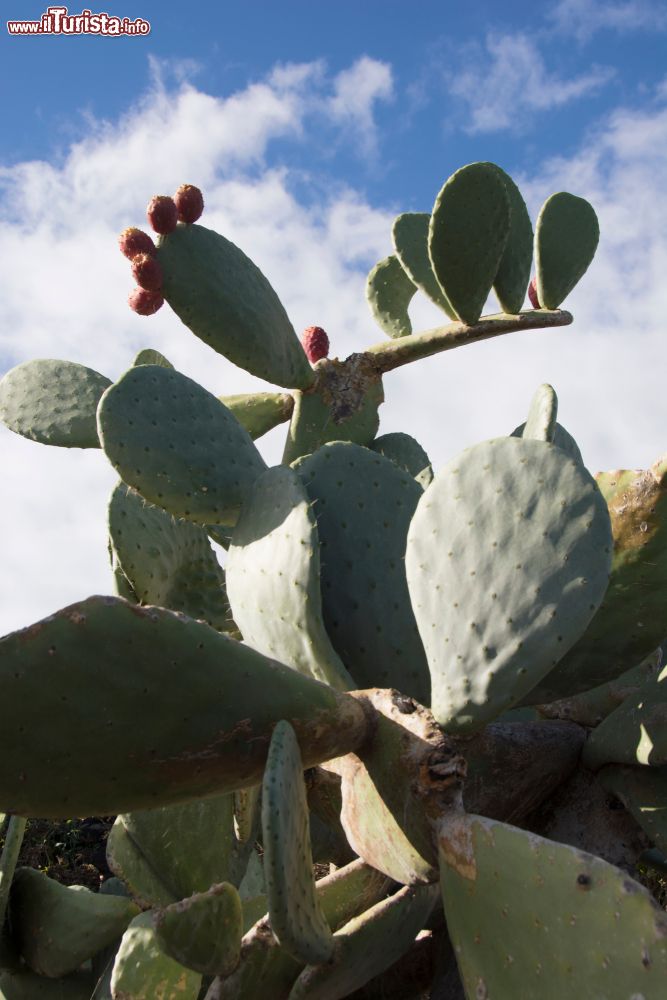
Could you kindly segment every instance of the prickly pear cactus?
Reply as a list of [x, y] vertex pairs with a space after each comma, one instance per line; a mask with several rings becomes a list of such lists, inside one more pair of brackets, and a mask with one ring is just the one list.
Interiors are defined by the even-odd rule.
[[[558, 423], [558, 398], [549, 383], [539, 387], [518, 429], [472, 445], [439, 470], [408, 431], [380, 433], [383, 378], [400, 366], [480, 339], [573, 322], [560, 305], [591, 263], [599, 234], [594, 210], [584, 199], [560, 191], [547, 200], [534, 227], [516, 183], [494, 163], [465, 165], [444, 183], [431, 212], [403, 213], [394, 224], [389, 255], [372, 268], [366, 285], [371, 314], [387, 338], [342, 360], [335, 356], [335, 335], [313, 324], [298, 338], [277, 293], [252, 261], [226, 238], [199, 224], [205, 199], [192, 184], [151, 200], [147, 216], [158, 238], [129, 227], [118, 241], [137, 283], [128, 304], [140, 316], [153, 316], [165, 303], [211, 348], [270, 384], [265, 392], [212, 396], [155, 350], [140, 350], [113, 379], [72, 361], [23, 359], [0, 380], [0, 417], [10, 429], [39, 444], [98, 449], [121, 477], [108, 503], [110, 594], [86, 597], [0, 642], [0, 997], [87, 1000], [337, 1000], [346, 996], [495, 1000], [588, 996], [603, 1000], [657, 1000], [667, 995], [667, 918], [645, 886], [647, 866], [667, 872], [667, 679], [659, 647], [667, 638], [667, 513], [664, 458], [646, 472], [588, 473], [574, 438]], [[106, 847], [112, 877], [96, 892], [57, 883], [22, 863], [21, 844], [29, 817], [116, 816]], [[444, 312], [447, 325], [413, 333], [410, 304], [421, 293]], [[286, 423], [283, 462], [268, 470], [257, 439]], [[482, 316], [491, 289], [503, 312]], [[228, 550], [221, 562], [212, 541]]]

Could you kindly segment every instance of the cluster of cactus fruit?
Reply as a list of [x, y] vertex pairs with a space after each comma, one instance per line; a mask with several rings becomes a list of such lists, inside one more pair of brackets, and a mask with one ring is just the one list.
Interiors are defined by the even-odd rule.
[[[546, 200], [534, 229], [516, 184], [493, 163], [473, 163], [448, 178], [430, 213], [403, 213], [393, 226], [394, 252], [372, 269], [366, 285], [371, 312], [388, 338], [345, 359], [331, 358], [325, 330], [311, 326], [299, 340], [273, 287], [238, 247], [200, 224], [202, 194], [190, 185], [150, 203], [148, 215], [159, 242], [133, 228], [120, 237], [139, 286], [131, 307], [151, 314], [163, 298], [195, 335], [232, 362], [283, 390], [216, 398], [154, 350], [143, 350], [116, 381], [72, 361], [38, 360], [19, 364], [0, 381], [0, 417], [11, 430], [50, 446], [101, 448], [121, 478], [108, 503], [109, 552], [116, 596], [92, 596], [0, 641], [0, 804], [6, 824], [0, 867], [0, 995], [8, 1000], [192, 1000], [373, 997], [506, 1000], [572, 996], [653, 1000], [667, 996], [667, 916], [635, 875], [667, 866], [667, 673], [659, 673], [660, 647], [667, 633], [667, 459], [647, 470], [589, 474], [574, 439], [557, 420], [557, 398], [549, 384], [538, 388], [524, 423], [511, 433], [472, 446], [435, 473], [423, 448], [408, 433], [377, 434], [385, 373], [442, 351], [513, 331], [568, 325], [573, 317], [559, 307], [593, 259], [598, 239], [597, 217], [586, 200], [561, 192]], [[106, 849], [113, 876], [95, 893], [17, 864], [26, 817], [117, 816]], [[448, 324], [414, 335], [407, 307], [419, 289], [447, 314]], [[283, 463], [268, 469], [254, 440], [287, 422]], [[480, 316], [492, 287], [503, 312]], [[536, 270], [527, 311], [523, 310], [534, 258]], [[211, 542], [227, 549], [223, 568]]]

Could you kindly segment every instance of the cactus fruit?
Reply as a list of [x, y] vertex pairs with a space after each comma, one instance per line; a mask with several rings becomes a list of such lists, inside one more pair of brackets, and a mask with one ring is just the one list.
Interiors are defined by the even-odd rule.
[[157, 260], [152, 254], [140, 253], [135, 256], [132, 260], [132, 274], [139, 287], [148, 291], [155, 292], [159, 291], [162, 287], [163, 279], [161, 268]]
[[534, 309], [538, 309], [541, 308], [538, 297], [537, 290], [537, 286], [536, 279], [537, 278], [533, 277], [530, 282], [528, 288], [528, 297], [530, 302]]
[[143, 231], [135, 227], [130, 227], [125, 229], [119, 238], [119, 247], [121, 251], [127, 258], [131, 260], [139, 254], [156, 254], [156, 249], [155, 244], [149, 235]]
[[146, 211], [147, 220], [157, 234], [166, 235], [174, 231], [178, 222], [178, 210], [174, 201], [171, 197], [162, 195], [156, 195], [150, 201]]
[[197, 221], [203, 213], [204, 205], [203, 195], [200, 189], [192, 185], [184, 184], [178, 188], [173, 199], [176, 206], [179, 221], [186, 224], [191, 224]]
[[134, 290], [127, 299], [131, 309], [139, 315], [146, 316], [154, 315], [162, 306], [164, 302], [164, 297], [160, 291], [150, 291], [140, 287]]
[[327, 334], [324, 329], [318, 326], [306, 327], [301, 336], [301, 342], [307, 357], [311, 364], [313, 365], [318, 361], [328, 356], [329, 348], [329, 339]]
[[[0, 417], [11, 430], [41, 444], [99, 449], [121, 477], [108, 503], [110, 582], [118, 595], [87, 598], [0, 640], [0, 825], [8, 817], [0, 859], [0, 995], [81, 1000], [336, 1000], [349, 996], [520, 998], [658, 999], [667, 995], [667, 920], [638, 881], [646, 863], [667, 872], [667, 671], [657, 672], [667, 634], [667, 459], [648, 470], [589, 474], [573, 437], [558, 423], [558, 397], [548, 382], [537, 388], [524, 422], [510, 435], [476, 443], [435, 471], [423, 447], [404, 430], [378, 434], [385, 376], [399, 367], [478, 340], [573, 322], [558, 306], [589, 266], [597, 241], [597, 218], [584, 200], [561, 192], [546, 200], [534, 231], [519, 189], [502, 169], [485, 161], [462, 167], [442, 186], [431, 213], [402, 213], [392, 226], [393, 251], [371, 270], [366, 287], [372, 315], [388, 338], [342, 360], [328, 357], [328, 337], [314, 326], [299, 339], [275, 290], [254, 263], [225, 237], [197, 224], [204, 198], [191, 184], [150, 204], [159, 247], [140, 229], [125, 230], [119, 242], [139, 283], [130, 305], [148, 316], [165, 300], [195, 337], [268, 384], [267, 391], [216, 396], [179, 371], [156, 349], [142, 349], [114, 381], [81, 364], [45, 359], [19, 364], [0, 380]], [[97, 895], [16, 865], [28, 816], [115, 815], [106, 846], [111, 878]], [[453, 322], [414, 334], [408, 307], [422, 292]], [[256, 440], [288, 421], [282, 463], [268, 469]], [[503, 313], [480, 315], [492, 289]], [[535, 250], [537, 275], [523, 304]], [[322, 877], [321, 863], [345, 866]]]

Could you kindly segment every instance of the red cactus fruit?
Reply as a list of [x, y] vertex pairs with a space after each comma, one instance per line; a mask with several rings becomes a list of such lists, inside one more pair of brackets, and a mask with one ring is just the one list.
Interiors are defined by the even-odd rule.
[[144, 253], [136, 256], [132, 262], [132, 273], [137, 283], [142, 289], [150, 291], [157, 291], [162, 288], [163, 277], [161, 267], [156, 257], [149, 254]]
[[163, 305], [164, 299], [160, 291], [152, 291], [141, 288], [136, 288], [127, 299], [131, 309], [140, 315], [145, 316], [154, 314]]
[[121, 234], [118, 241], [120, 250], [127, 258], [131, 260], [139, 254], [156, 254], [156, 248], [154, 243], [149, 234], [135, 227], [128, 227]]
[[163, 195], [156, 195], [151, 200], [147, 208], [147, 218], [149, 223], [158, 234], [166, 235], [172, 232], [176, 228], [178, 220], [178, 213], [176, 205], [174, 201], [171, 197]]
[[537, 291], [536, 278], [532, 278], [532, 279], [528, 287], [528, 296], [531, 303], [534, 309], [540, 309], [541, 307], [538, 298]]
[[193, 185], [184, 184], [179, 187], [174, 196], [174, 200], [177, 209], [179, 221], [188, 224], [196, 222], [202, 214], [204, 206], [203, 196], [201, 190]]
[[323, 328], [316, 326], [312, 326], [305, 329], [301, 336], [301, 342], [307, 357], [311, 364], [314, 364], [321, 359], [327, 357], [329, 349], [329, 338]]

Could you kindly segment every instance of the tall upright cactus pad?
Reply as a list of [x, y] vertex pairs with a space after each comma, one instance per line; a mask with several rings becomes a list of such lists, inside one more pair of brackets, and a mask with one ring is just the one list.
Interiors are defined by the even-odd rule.
[[303, 766], [296, 736], [288, 722], [282, 721], [275, 726], [268, 755], [263, 785], [262, 816], [264, 863], [271, 930], [281, 945], [292, 956], [304, 962], [325, 963], [332, 956], [333, 938], [316, 893], [312, 869], [307, 800], [303, 776]]
[[315, 515], [298, 474], [288, 467], [278, 466], [268, 470], [255, 481], [235, 529], [226, 564], [228, 590], [236, 621], [247, 643], [264, 654], [275, 658], [309, 676], [343, 690], [354, 687], [350, 677], [332, 646], [323, 624], [320, 590], [320, 553]]
[[397, 258], [410, 280], [452, 319], [456, 319], [456, 314], [434, 274], [428, 250], [428, 242], [430, 219], [429, 213], [403, 213], [396, 218], [392, 230], [392, 237]]
[[408, 313], [408, 307], [416, 291], [417, 287], [403, 268], [399, 259], [393, 254], [378, 262], [368, 275], [366, 287], [366, 296], [374, 318], [383, 331], [390, 337], [395, 338], [412, 334], [412, 325]]
[[423, 496], [410, 526], [406, 554], [407, 577], [413, 607], [428, 659], [432, 683], [432, 711], [447, 732], [474, 732], [516, 702], [547, 673], [582, 634], [605, 594], [611, 560], [611, 537], [607, 507], [590, 474], [554, 446], [543, 442], [509, 437], [486, 442], [470, 448], [443, 468]]
[[509, 231], [493, 286], [502, 310], [507, 313], [514, 314], [519, 313], [523, 306], [530, 277], [533, 253], [533, 230], [527, 208], [518, 187], [509, 175], [495, 164], [487, 164], [494, 168], [504, 183], [510, 209]]
[[161, 238], [157, 257], [163, 273], [163, 293], [166, 300], [182, 321], [195, 335], [241, 368], [271, 383], [289, 388], [307, 388], [313, 381], [312, 370], [283, 306], [271, 285], [256, 265], [235, 245], [220, 235], [200, 225], [179, 225], [174, 232]]
[[442, 897], [447, 921], [467, 997], [518, 997], [527, 1000], [561, 1000], [564, 996], [661, 999], [667, 974], [667, 918], [643, 886], [598, 857], [499, 822], [472, 814], [444, 819], [439, 831]]
[[138, 907], [126, 898], [95, 893], [80, 885], [64, 886], [33, 868], [19, 868], [14, 876], [11, 901], [11, 923], [18, 947], [29, 968], [41, 975], [52, 977], [60, 977], [75, 971], [96, 953], [121, 936], [131, 921], [139, 912]]
[[429, 254], [434, 272], [449, 302], [462, 322], [472, 325], [478, 321], [499, 269], [508, 237], [511, 218], [510, 202], [505, 184], [498, 170], [491, 164], [480, 162], [462, 167], [449, 178], [437, 197], [431, 217], [429, 236]]
[[101, 396], [111, 384], [111, 380], [90, 368], [76, 363], [59, 360], [45, 359], [25, 362], [11, 369], [0, 381], [0, 418], [10, 430], [39, 443], [64, 447], [85, 448], [100, 448], [96, 423], [96, 411]]
[[97, 414], [99, 436], [108, 458], [123, 480], [148, 500], [175, 515], [201, 524], [234, 523], [246, 492], [256, 477], [267, 467], [247, 432], [219, 400], [192, 380], [178, 372], [154, 365], [143, 365], [130, 368], [102, 397]]
[[667, 482], [664, 459], [659, 459], [646, 471], [619, 470], [597, 474], [597, 483], [608, 504], [613, 532], [613, 559], [609, 586], [601, 606], [584, 634], [557, 666], [529, 695], [530, 704], [539, 704], [574, 695], [611, 680], [638, 664], [665, 639], [667, 609]]
[[558, 402], [556, 394], [552, 386], [548, 384], [542, 384], [536, 391], [531, 401], [527, 420], [521, 427], [521, 433], [516, 430], [512, 436], [520, 437], [554, 443], [557, 424]]
[[[367, 724], [364, 708], [353, 698], [303, 676], [203, 624], [163, 609], [136, 607], [116, 598], [94, 597], [64, 609], [44, 621], [0, 640], [0, 752], [5, 764], [0, 780], [0, 808], [21, 814], [58, 817], [114, 814], [191, 800], [253, 784], [261, 778], [272, 730], [278, 719], [289, 718], [300, 738], [306, 767], [353, 749], [365, 739]], [[39, 728], [40, 742], [27, 739], [25, 733]]]
[[538, 299], [541, 306], [548, 309], [557, 309], [586, 271], [593, 259], [599, 240], [599, 225], [595, 211], [586, 200], [565, 192], [560, 192], [549, 197], [543, 205], [537, 220], [535, 236], [535, 251]]
[[410, 602], [403, 559], [408, 526], [423, 491], [413, 478], [384, 457], [354, 444], [340, 442], [327, 445], [296, 465], [317, 515], [321, 550], [322, 599], [325, 624], [334, 647], [359, 687], [395, 687], [423, 703], [428, 699], [428, 668]]
[[121, 572], [130, 585], [133, 593], [143, 605], [157, 605], [182, 612], [193, 618], [204, 620], [219, 631], [234, 632], [235, 628], [225, 588], [225, 574], [214, 553], [204, 528], [181, 519], [176, 519], [161, 508], [148, 503], [135, 491], [119, 482], [111, 496], [108, 511], [110, 541]]

